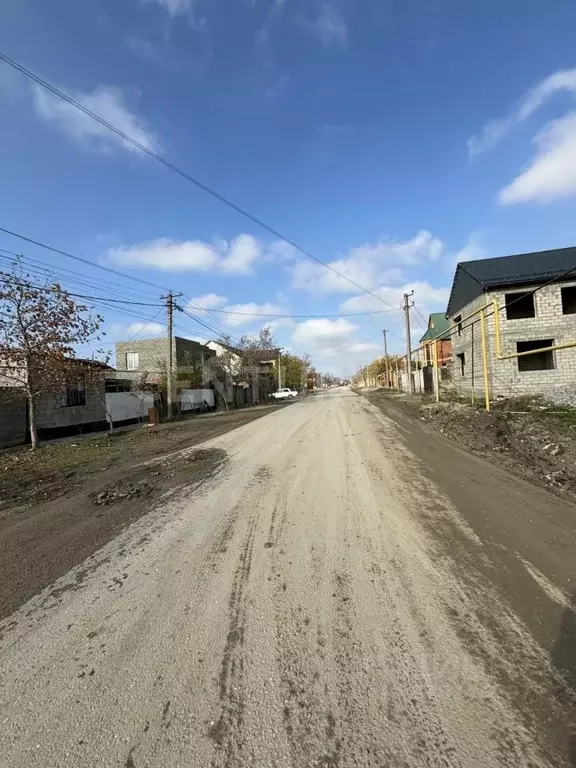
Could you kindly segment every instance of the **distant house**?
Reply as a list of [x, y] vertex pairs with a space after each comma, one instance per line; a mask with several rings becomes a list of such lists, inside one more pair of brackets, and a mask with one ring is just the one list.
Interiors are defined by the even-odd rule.
[[220, 341], [210, 340], [205, 345], [215, 353], [216, 358], [225, 359], [230, 371], [229, 371], [231, 375], [235, 376], [240, 373], [242, 365], [242, 351], [237, 348]]
[[[576, 341], [576, 247], [458, 263], [446, 312], [451, 324], [456, 326], [452, 338], [454, 358], [451, 366], [453, 382], [458, 389], [465, 391], [483, 391], [483, 361], [479, 314], [472, 314], [488, 304], [486, 311], [488, 378], [492, 396], [508, 396], [545, 392], [567, 385], [576, 386], [576, 348], [553, 349], [558, 345]], [[497, 346], [495, 317], [492, 305], [497, 305], [501, 341], [499, 357]], [[533, 355], [516, 356], [533, 350], [542, 350]]]
[[436, 363], [440, 370], [440, 383], [448, 365], [452, 362], [453, 353], [450, 332], [450, 322], [444, 312], [430, 314], [426, 331], [419, 341], [422, 350], [421, 371], [416, 370], [414, 375], [421, 377], [419, 385], [415, 385], [415, 390], [430, 392], [434, 390], [434, 358], [436, 354]]
[[[253, 349], [248, 352], [220, 341], [211, 340], [205, 345], [212, 350], [218, 358], [225, 358], [232, 384], [252, 390], [249, 399], [253, 403], [261, 402], [267, 398], [269, 394], [275, 390], [277, 381], [277, 369], [279, 349]], [[246, 368], [254, 366], [254, 370], [248, 372]]]
[[424, 353], [424, 358], [421, 362], [425, 365], [433, 365], [433, 345], [428, 342], [436, 340], [436, 353], [439, 366], [447, 365], [452, 359], [452, 344], [449, 330], [450, 322], [443, 311], [440, 313], [433, 313], [429, 315], [428, 326], [427, 330], [420, 339], [420, 345], [423, 345]]

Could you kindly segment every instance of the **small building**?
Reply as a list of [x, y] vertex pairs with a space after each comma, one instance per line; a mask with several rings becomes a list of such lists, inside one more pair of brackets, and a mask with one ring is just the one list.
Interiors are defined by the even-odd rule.
[[[40, 441], [110, 429], [110, 425], [119, 426], [147, 421], [148, 409], [155, 405], [152, 393], [135, 391], [132, 381], [116, 377], [116, 369], [102, 362], [89, 359], [71, 358], [66, 361], [66, 368], [61, 384], [57, 384], [49, 391], [44, 391], [35, 398], [35, 411], [37, 432]], [[0, 375], [0, 449], [26, 443], [29, 437], [28, 402], [22, 380], [22, 374]]]
[[[106, 380], [115, 376], [115, 370], [104, 363], [87, 359], [74, 358], [67, 361], [67, 370], [65, 381], [53, 391], [42, 392], [35, 400], [36, 427], [39, 439], [48, 439], [78, 434], [107, 428], [106, 389]], [[15, 385], [17, 379], [13, 376], [5, 376], [0, 388], [0, 425], [5, 425], [0, 436], [0, 448], [23, 443], [28, 439], [28, 417], [27, 400], [23, 385]]]
[[[561, 345], [576, 341], [576, 247], [458, 263], [453, 282], [447, 312], [451, 325], [455, 326], [452, 337], [454, 358], [451, 367], [451, 381], [459, 392], [484, 391], [483, 360], [479, 309], [485, 306], [488, 378], [491, 397], [544, 393], [552, 394], [554, 389], [567, 386], [576, 386], [576, 347], [555, 349]], [[542, 350], [533, 354], [521, 355], [534, 350]]]
[[436, 354], [436, 363], [440, 369], [440, 383], [442, 379], [442, 371], [451, 364], [453, 357], [452, 344], [450, 332], [450, 322], [445, 313], [430, 313], [426, 331], [419, 341], [422, 351], [421, 370], [416, 370], [415, 375], [421, 375], [420, 386], [415, 386], [415, 391], [433, 392], [434, 388], [434, 354]]
[[[163, 337], [146, 339], [136, 339], [128, 341], [117, 341], [116, 346], [116, 366], [123, 378], [137, 380], [147, 374], [147, 384], [159, 384], [165, 379], [169, 363], [169, 352], [167, 336]], [[174, 336], [172, 341], [173, 370], [176, 381], [176, 388], [190, 388], [201, 387], [206, 378], [204, 367], [207, 360], [216, 354], [212, 349], [194, 340]]]

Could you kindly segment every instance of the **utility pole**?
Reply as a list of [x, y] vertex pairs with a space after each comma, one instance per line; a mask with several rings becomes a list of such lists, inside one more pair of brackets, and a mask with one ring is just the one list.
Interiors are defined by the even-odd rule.
[[167, 415], [169, 421], [173, 416], [173, 380], [172, 376], [173, 372], [173, 313], [174, 305], [172, 292], [169, 292], [166, 298], [167, 324], [168, 358], [167, 383]]
[[278, 389], [282, 388], [281, 367], [281, 351], [282, 350], [278, 349], [277, 354], [278, 377]]
[[404, 294], [404, 301], [405, 323], [406, 333], [407, 365], [408, 390], [412, 395], [413, 391], [412, 373], [411, 346], [410, 310], [410, 303], [409, 299], [413, 295], [414, 291], [410, 291], [412, 292]]
[[[168, 360], [167, 379], [167, 416], [169, 420], [173, 418], [173, 314], [174, 308], [180, 309], [174, 302], [175, 295], [171, 291], [164, 297], [166, 300], [167, 325]], [[178, 293], [177, 297], [181, 296], [184, 294]]]
[[381, 332], [383, 333], [384, 343], [385, 362], [386, 380], [386, 388], [390, 388], [390, 375], [388, 354], [387, 345], [387, 330], [385, 329]]

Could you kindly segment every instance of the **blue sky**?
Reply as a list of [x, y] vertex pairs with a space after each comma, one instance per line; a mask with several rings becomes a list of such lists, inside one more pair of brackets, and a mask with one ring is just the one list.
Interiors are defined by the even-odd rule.
[[[0, 14], [0, 50], [51, 82], [148, 147], [232, 199], [390, 304], [383, 304], [277, 240], [0, 63], [0, 168], [0, 225], [153, 284], [145, 285], [98, 271], [2, 235], [0, 246], [78, 273], [68, 275], [67, 287], [78, 291], [156, 303], [163, 286], [185, 293], [180, 302], [205, 323], [236, 336], [257, 330], [266, 320], [254, 313], [320, 315], [316, 318], [273, 319], [275, 333], [283, 346], [311, 356], [319, 369], [348, 374], [380, 352], [382, 327], [390, 329], [392, 350], [401, 349], [403, 291], [412, 289], [420, 314], [444, 309], [456, 261], [568, 245], [576, 243], [576, 58], [573, 41], [576, 5], [565, 0], [468, 3], [419, 0], [67, 0], [4, 0]], [[107, 348], [117, 338], [161, 332], [163, 317], [158, 307], [124, 307], [122, 312], [99, 306], [106, 318]], [[216, 335], [180, 313], [177, 333], [203, 338]], [[231, 313], [201, 314], [198, 305]], [[377, 315], [345, 315], [387, 309]]]

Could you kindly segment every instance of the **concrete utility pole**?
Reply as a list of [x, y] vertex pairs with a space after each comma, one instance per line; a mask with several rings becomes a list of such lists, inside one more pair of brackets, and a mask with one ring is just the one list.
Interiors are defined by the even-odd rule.
[[167, 304], [167, 330], [168, 352], [167, 388], [167, 416], [169, 420], [173, 418], [173, 330], [173, 313], [174, 305], [172, 292], [169, 292], [166, 298]]
[[[171, 291], [164, 297], [166, 300], [167, 325], [168, 359], [167, 382], [167, 416], [169, 420], [173, 417], [173, 312], [175, 308], [181, 310], [174, 302], [175, 295]], [[182, 293], [177, 293], [176, 297], [182, 296]]]
[[405, 323], [406, 333], [407, 365], [408, 389], [409, 393], [413, 393], [412, 371], [411, 348], [410, 310], [410, 303], [409, 299], [413, 295], [414, 291], [410, 291], [412, 292], [404, 294], [404, 301]]
[[281, 367], [281, 351], [282, 350], [278, 349], [277, 356], [278, 378], [278, 389], [282, 388]]
[[390, 375], [388, 354], [387, 345], [387, 330], [385, 329], [381, 332], [383, 333], [384, 343], [385, 364], [386, 378], [386, 388], [390, 388]]

